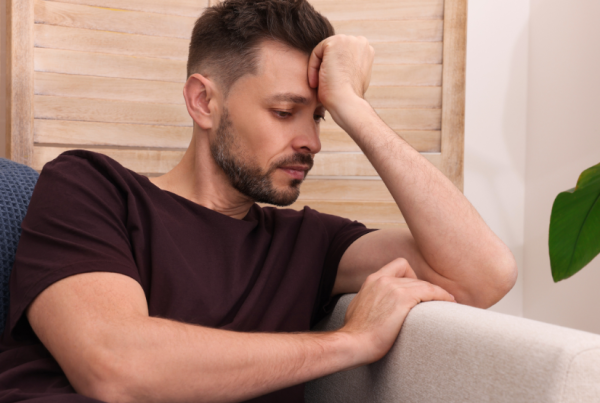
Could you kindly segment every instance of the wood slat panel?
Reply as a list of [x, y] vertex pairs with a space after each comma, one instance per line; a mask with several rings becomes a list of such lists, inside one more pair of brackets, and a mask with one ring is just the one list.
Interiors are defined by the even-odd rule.
[[370, 86], [365, 97], [373, 107], [378, 108], [441, 108], [442, 102], [442, 87], [428, 87], [424, 86], [418, 87], [392, 86]]
[[[138, 150], [106, 149], [101, 148], [92, 150], [106, 155], [116, 160], [127, 168], [139, 173], [165, 173], [174, 167], [181, 159], [183, 155], [183, 151], [164, 150]], [[56, 147], [34, 146], [34, 159], [33, 168], [40, 171], [45, 163], [52, 160], [65, 151], [73, 148], [71, 147]]]
[[445, 0], [445, 11], [446, 17], [444, 37], [444, 50], [445, 54], [443, 76], [444, 87], [443, 94], [443, 111], [442, 148], [443, 156], [442, 167], [443, 171], [462, 192], [464, 180], [464, 132], [465, 110], [465, 84], [466, 58], [467, 0]]
[[[395, 132], [399, 135], [418, 151], [423, 152], [440, 152], [441, 148], [441, 131], [406, 131], [398, 130]], [[358, 146], [342, 129], [337, 130], [322, 130], [320, 136], [322, 151], [361, 151]]]
[[379, 64], [442, 64], [442, 42], [382, 42], [380, 43], [372, 43], [375, 53], [374, 63]]
[[2, 47], [6, 46], [6, 69], [6, 87], [6, 156], [11, 160], [28, 165], [32, 164], [33, 154], [33, 115], [31, 106], [33, 101], [34, 92], [33, 67], [33, 31], [32, 26], [34, 10], [31, 2], [12, 0], [2, 4], [4, 8], [2, 12], [7, 12], [6, 25], [6, 37], [2, 36], [5, 41]]
[[159, 37], [143, 35], [120, 33], [54, 26], [43, 24], [35, 24], [35, 47], [70, 50], [105, 53], [157, 58], [187, 61], [189, 40], [176, 38]]
[[[383, 121], [394, 130], [440, 130], [441, 126], [441, 109], [376, 109], [376, 111]], [[325, 121], [321, 123], [321, 130], [340, 130], [339, 126], [334, 121], [330, 114], [326, 112]]]
[[371, 42], [387, 42], [410, 41], [442, 41], [443, 27], [443, 20], [387, 21], [359, 20], [353, 21], [333, 21], [332, 24], [335, 28], [336, 34], [342, 34], [366, 37]]
[[442, 64], [428, 64], [420, 65], [416, 64], [412, 65], [400, 65], [388, 64], [386, 65], [373, 65], [372, 71], [371, 82], [371, 86], [382, 86], [386, 85], [395, 86], [442, 86]]
[[405, 222], [403, 217], [395, 202], [380, 202], [362, 201], [358, 202], [350, 201], [322, 201], [313, 200], [309, 201], [299, 201], [288, 207], [297, 210], [302, 210], [306, 205], [322, 213], [336, 215], [365, 223], [374, 222], [380, 222], [401, 223]]
[[203, 9], [208, 6], [208, 0], [119, 0], [60, 0], [61, 2], [66, 3], [95, 6], [105, 8], [109, 8], [157, 13], [178, 15], [197, 18]]
[[35, 22], [59, 26], [128, 33], [172, 37], [189, 39], [195, 22], [195, 18], [173, 15], [132, 11], [65, 3], [53, 1], [35, 0]]
[[314, 159], [315, 163], [309, 174], [311, 176], [377, 176], [377, 173], [364, 154], [360, 153], [318, 153]]
[[[75, 98], [35, 95], [35, 118], [44, 119], [91, 121], [102, 122], [162, 125], [191, 126], [192, 122], [185, 105], [165, 104]], [[375, 109], [380, 117], [392, 128], [398, 130], [440, 130], [441, 110], [437, 109]], [[322, 123], [322, 130], [339, 129], [328, 113], [327, 120]]]
[[[185, 104], [182, 94], [182, 84], [178, 83], [141, 80], [124, 79], [37, 72], [35, 76], [35, 93], [39, 95], [48, 95], [72, 97], [94, 98], [146, 102], [168, 103]], [[441, 108], [442, 87], [409, 87], [371, 86], [365, 96], [374, 107], [391, 108]]]
[[380, 20], [400, 20], [423, 19], [441, 19], [443, 16], [443, 0], [372, 0], [368, 1], [360, 0], [314, 0], [310, 3], [320, 12], [333, 21], [338, 20], [365, 20], [369, 19]]
[[[105, 154], [118, 161], [126, 167], [140, 173], [151, 174], [164, 173], [173, 168], [182, 159], [184, 151], [180, 150], [154, 150], [89, 148], [94, 151]], [[344, 153], [325, 153], [316, 155], [314, 169], [310, 172], [311, 177], [322, 176], [372, 176], [377, 174], [364, 155], [360, 154], [345, 155]], [[77, 147], [51, 147], [37, 144], [34, 148], [34, 157], [33, 168], [40, 170], [45, 163], [57, 157], [60, 153]], [[423, 154], [435, 164], [439, 164], [439, 154]]]
[[[186, 62], [177, 60], [136, 57], [120, 55], [52, 49], [36, 48], [34, 52], [35, 60], [35, 71], [41, 71], [80, 75], [85, 75], [180, 82], [185, 82], [186, 76]], [[442, 65], [431, 64], [419, 65], [393, 65], [373, 65], [371, 85], [376, 86], [390, 85], [395, 86], [440, 86], [442, 79]]]
[[68, 97], [93, 98], [128, 101], [162, 103], [186, 104], [182, 94], [183, 84], [179, 83], [157, 81], [124, 79], [51, 73], [35, 72], [35, 94]]
[[34, 99], [34, 110], [35, 118], [42, 119], [70, 120], [87, 121], [157, 125], [192, 126], [192, 121], [184, 105], [147, 103], [105, 100], [77, 98], [70, 98], [36, 95]]
[[[35, 119], [34, 139], [36, 143], [53, 144], [74, 144], [82, 146], [113, 146], [146, 148], [144, 147], [159, 148], [186, 149], [189, 144], [193, 130], [189, 127], [125, 124], [41, 119]], [[440, 131], [399, 131], [396, 132], [420, 152], [440, 152]], [[360, 151], [360, 149], [352, 139], [341, 130], [323, 131], [321, 135], [322, 151]]]
[[[184, 151], [176, 150], [153, 150], [123, 149], [89, 148], [94, 151], [105, 154], [118, 161], [126, 167], [139, 173], [150, 174], [162, 174], [173, 168], [182, 159]], [[312, 179], [318, 176], [372, 176], [377, 174], [364, 155], [360, 154], [345, 155], [341, 153], [325, 153], [315, 156], [315, 164], [310, 174]], [[34, 150], [34, 160], [33, 165], [34, 169], [40, 170], [45, 163], [55, 158], [63, 152], [78, 147], [54, 147], [35, 145]], [[438, 168], [441, 160], [440, 154], [422, 154]]]
[[382, 201], [393, 202], [393, 199], [382, 180], [337, 179], [319, 179], [317, 176], [306, 180], [301, 186], [301, 192], [298, 201], [305, 201], [309, 204], [311, 200], [326, 200], [331, 201], [335, 200], [372, 201]]
[[167, 81], [183, 83], [186, 81], [186, 62], [177, 60], [136, 57], [120, 55], [52, 49], [34, 48], [34, 67], [36, 71], [62, 73], [76, 75], [80, 75], [138, 79]]
[[64, 145], [69, 144], [81, 146], [114, 146], [123, 147], [184, 149], [188, 147], [192, 136], [192, 127], [162, 126], [90, 122], [41, 119], [35, 119], [34, 129], [34, 141], [38, 143]]

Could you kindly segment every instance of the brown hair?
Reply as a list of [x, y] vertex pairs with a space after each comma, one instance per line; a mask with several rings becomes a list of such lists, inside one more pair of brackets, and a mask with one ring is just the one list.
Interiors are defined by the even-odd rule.
[[205, 10], [196, 22], [192, 33], [187, 68], [188, 77], [195, 73], [212, 74], [223, 88], [226, 96], [233, 83], [245, 74], [256, 74], [257, 57], [260, 43], [266, 39], [279, 41], [304, 52], [309, 55], [316, 45], [326, 38], [335, 34], [333, 27], [325, 17], [320, 14], [305, 0], [227, 0]]

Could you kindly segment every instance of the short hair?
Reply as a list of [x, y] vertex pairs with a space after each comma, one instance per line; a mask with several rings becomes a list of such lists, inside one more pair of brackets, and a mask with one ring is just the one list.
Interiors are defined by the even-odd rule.
[[223, 88], [226, 97], [232, 85], [245, 74], [257, 74], [257, 62], [260, 45], [264, 40], [274, 40], [288, 45], [309, 55], [321, 41], [336, 33], [328, 20], [314, 9], [306, 0], [227, 0], [207, 9], [196, 22], [191, 37], [187, 67], [188, 79], [193, 73], [211, 74]]

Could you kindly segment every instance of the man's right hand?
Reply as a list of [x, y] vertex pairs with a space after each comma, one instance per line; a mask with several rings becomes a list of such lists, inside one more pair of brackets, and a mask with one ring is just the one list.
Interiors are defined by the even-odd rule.
[[382, 358], [391, 348], [397, 338], [403, 323], [410, 310], [420, 302], [436, 300], [452, 302], [456, 302], [453, 296], [439, 286], [418, 279], [411, 267], [405, 259], [400, 258], [392, 261], [376, 272], [368, 276], [359, 292], [349, 305], [345, 318], [345, 325], [338, 331], [350, 334], [357, 343], [358, 366], [374, 362]]

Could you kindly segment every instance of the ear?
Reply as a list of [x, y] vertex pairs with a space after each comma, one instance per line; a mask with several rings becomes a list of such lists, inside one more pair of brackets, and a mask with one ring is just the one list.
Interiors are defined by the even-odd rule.
[[196, 124], [201, 128], [207, 130], [212, 128], [215, 123], [215, 114], [217, 103], [217, 97], [218, 91], [213, 81], [200, 74], [193, 74], [188, 79], [184, 86], [183, 93], [188, 112]]

